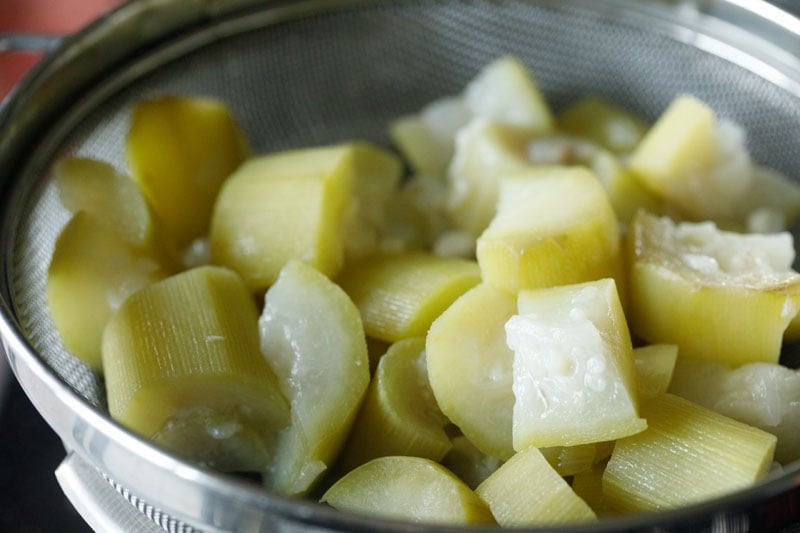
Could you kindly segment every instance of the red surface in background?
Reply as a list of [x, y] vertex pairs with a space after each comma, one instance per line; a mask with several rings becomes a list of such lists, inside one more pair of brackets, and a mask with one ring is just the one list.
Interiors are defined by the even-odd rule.
[[[51, 34], [58, 35], [71, 33], [80, 29], [102, 13], [123, 2], [120, 0], [0, 0], [0, 33], [11, 32]], [[0, 100], [2, 100], [29, 68], [35, 64], [42, 54], [37, 52], [9, 52], [0, 52]]]

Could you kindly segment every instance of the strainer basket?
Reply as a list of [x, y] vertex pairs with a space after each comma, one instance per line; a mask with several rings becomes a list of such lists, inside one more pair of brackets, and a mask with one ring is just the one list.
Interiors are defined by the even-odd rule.
[[[52, 163], [64, 154], [101, 158], [124, 170], [123, 148], [131, 105], [144, 97], [170, 93], [209, 95], [229, 103], [258, 153], [364, 138], [389, 147], [387, 123], [437, 98], [459, 92], [478, 69], [500, 55], [514, 54], [529, 66], [554, 109], [590, 92], [617, 102], [652, 121], [678, 93], [692, 93], [710, 104], [718, 114], [741, 124], [747, 132], [752, 158], [800, 180], [800, 20], [763, 1], [551, 0], [302, 0], [298, 1], [212, 0], [139, 0], [124, 5], [63, 44], [26, 79], [0, 112], [0, 180], [3, 206], [0, 230], [3, 346], [16, 376], [35, 406], [63, 440], [72, 458], [127, 500], [130, 509], [167, 531], [284, 531], [307, 530], [364, 531], [420, 531], [425, 527], [348, 515], [314, 503], [276, 496], [248, 481], [199, 468], [161, 450], [112, 421], [107, 415], [102, 379], [64, 349], [48, 315], [45, 294], [47, 268], [56, 236], [69, 217], [58, 202], [51, 178]], [[574, 531], [671, 530], [748, 531], [790, 527], [800, 519], [800, 464], [794, 464], [755, 487], [717, 500], [679, 510], [567, 528]], [[798, 356], [787, 351], [783, 362], [797, 368]]]

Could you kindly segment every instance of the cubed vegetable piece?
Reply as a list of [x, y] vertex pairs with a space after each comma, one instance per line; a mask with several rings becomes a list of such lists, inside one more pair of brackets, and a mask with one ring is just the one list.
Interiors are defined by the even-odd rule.
[[427, 365], [431, 388], [442, 411], [482, 453], [504, 460], [513, 455], [512, 436], [512, 416], [514, 401], [512, 386], [512, 367], [514, 355], [507, 345], [504, 325], [518, 309], [514, 296], [486, 284], [480, 284], [460, 297], [432, 324], [426, 340]]
[[477, 241], [477, 257], [483, 281], [514, 294], [520, 290], [570, 284], [610, 277], [616, 278], [620, 282], [623, 278], [620, 229], [612, 207], [602, 186], [592, 172], [580, 167], [541, 167], [502, 179], [497, 215]]
[[678, 346], [673, 344], [655, 344], [634, 348], [634, 355], [638, 386], [639, 398], [652, 398], [667, 391], [671, 382], [678, 354]]
[[275, 281], [280, 270], [291, 259], [298, 259], [306, 262], [328, 276], [335, 276], [343, 265], [346, 254], [363, 255], [377, 244], [377, 228], [384, 202], [399, 179], [400, 163], [393, 155], [365, 143], [353, 143], [344, 145], [294, 150], [250, 159], [232, 175], [221, 190], [213, 213], [210, 237], [212, 262], [226, 266], [240, 273], [250, 288], [256, 292], [264, 290]]
[[363, 326], [357, 309], [341, 289], [313, 268], [299, 261], [290, 261], [281, 271], [277, 281], [267, 292], [265, 306], [259, 322], [261, 350], [278, 379], [291, 407], [291, 425], [281, 433], [272, 467], [265, 477], [265, 485], [284, 494], [306, 494], [318, 479], [334, 462], [356, 417], [369, 383], [369, 364]]
[[465, 435], [457, 435], [451, 440], [452, 446], [440, 463], [450, 470], [473, 490], [499, 467], [503, 463], [498, 459], [481, 452]]
[[62, 204], [71, 212], [85, 211], [117, 233], [121, 239], [136, 249], [156, 258], [171, 269], [177, 269], [178, 265], [176, 251], [170, 249], [163, 240], [160, 226], [155, 219], [147, 202], [137, 184], [128, 176], [119, 172], [110, 164], [101, 161], [76, 157], [69, 157], [58, 161], [54, 170], [56, 184]]
[[594, 521], [596, 517], [593, 511], [581, 498], [577, 496], [564, 479], [553, 469], [539, 450], [532, 446], [513, 456], [477, 487], [476, 493], [487, 502], [498, 524], [504, 527], [514, 527]]
[[447, 186], [443, 178], [422, 174], [417, 174], [404, 181], [402, 185], [391, 194], [385, 205], [385, 223], [381, 228], [378, 248], [383, 251], [431, 250], [442, 233], [449, 229], [450, 223], [446, 210]]
[[776, 438], [771, 434], [718, 414], [674, 395], [663, 394], [642, 403], [642, 413], [648, 422], [648, 429], [641, 433], [618, 440], [603, 476], [603, 500], [612, 510], [620, 512], [658, 511], [687, 505], [727, 494], [752, 485], [767, 473], [772, 461]]
[[691, 96], [683, 95], [676, 98], [644, 137], [631, 156], [629, 164], [646, 186], [690, 216], [700, 220], [730, 218], [736, 211], [738, 204], [750, 186], [752, 175], [752, 165], [746, 148], [742, 130], [732, 123], [723, 121], [717, 122], [713, 111], [706, 104]]
[[531, 74], [522, 62], [510, 55], [497, 59], [483, 68], [476, 78], [471, 81], [465, 89], [464, 96], [467, 106], [475, 116], [483, 117], [493, 121], [523, 127], [535, 134], [543, 134], [551, 131], [554, 126], [554, 120], [548, 105]]
[[494, 520], [486, 504], [468, 487], [447, 469], [428, 459], [412, 457], [392, 456], [375, 459], [355, 469], [335, 483], [321, 498], [321, 502], [327, 503], [336, 509], [417, 523], [447, 525], [470, 524], [494, 524]]
[[179, 247], [187, 246], [195, 239], [207, 233], [214, 203], [221, 184], [250, 153], [249, 144], [228, 107], [221, 102], [210, 98], [170, 96], [142, 101], [135, 105], [131, 113], [131, 125], [126, 141], [126, 156], [133, 178], [139, 185], [169, 236]]
[[129, 244], [106, 221], [98, 219], [84, 211], [80, 211], [71, 218], [58, 237], [48, 270], [47, 289], [47, 300], [51, 317], [65, 347], [73, 354], [97, 370], [102, 370], [101, 353], [101, 341], [104, 327], [112, 315], [128, 297], [142, 287], [166, 277], [169, 273], [155, 258]]
[[234, 272], [218, 267], [200, 267], [176, 275], [142, 289], [131, 296], [109, 322], [104, 333], [102, 351], [109, 410], [112, 417], [127, 427], [193, 461], [222, 470], [263, 472], [271, 466], [277, 434], [289, 423], [289, 408], [275, 377], [259, 350], [257, 312], [254, 302], [241, 280]]
[[456, 140], [455, 154], [448, 170], [449, 194], [447, 200], [447, 209], [455, 225], [475, 237], [479, 236], [488, 226], [496, 212], [499, 193], [499, 181], [506, 175], [524, 170], [532, 166], [526, 155], [526, 146], [532, 137], [530, 130], [511, 125], [488, 121], [484, 119], [476, 119], [459, 131]]
[[443, 429], [449, 422], [441, 412], [430, 388], [425, 358], [425, 337], [415, 337], [395, 342], [381, 359], [345, 446], [341, 453], [338, 464], [342, 471], [346, 472], [377, 457], [395, 455], [423, 457], [439, 462], [451, 447], [450, 439]]
[[644, 186], [632, 171], [621, 163], [615, 154], [585, 139], [562, 134], [556, 134], [534, 138], [527, 145], [528, 160], [537, 165], [556, 165], [585, 166], [594, 172], [606, 191], [610, 202], [621, 224], [628, 224], [640, 207], [658, 213], [665, 211], [664, 201]]
[[346, 268], [337, 281], [352, 299], [361, 313], [367, 335], [375, 338], [393, 342], [405, 338], [425, 335], [433, 321], [461, 295], [481, 281], [477, 263], [471, 260], [439, 257], [425, 252], [407, 252], [396, 254], [381, 254], [369, 257]]
[[626, 258], [630, 269], [631, 328], [639, 336], [652, 343], [670, 343], [678, 345], [682, 357], [714, 360], [733, 366], [760, 361], [776, 363], [779, 359], [783, 333], [800, 308], [800, 275], [790, 268], [795, 254], [791, 234], [743, 235], [718, 230], [713, 223], [673, 223], [669, 218], [659, 218], [640, 212], [628, 234]]
[[724, 415], [759, 428], [776, 435], [778, 439], [775, 452], [775, 460], [783, 464], [788, 464], [800, 459], [800, 371], [775, 364], [763, 363], [752, 363], [733, 369], [714, 362], [687, 359], [678, 357], [670, 392]]
[[515, 398], [513, 413], [513, 446], [519, 452], [531, 445], [538, 447], [569, 446], [612, 440], [645, 430], [646, 422], [638, 416], [636, 379], [631, 341], [613, 279], [603, 279], [595, 282], [520, 292], [518, 299], [518, 314], [510, 318], [505, 326], [508, 346], [514, 351], [513, 370], [513, 390]]
[[626, 154], [631, 152], [638, 144], [647, 131], [647, 125], [642, 119], [620, 106], [606, 99], [596, 96], [587, 96], [577, 100], [569, 106], [558, 116], [557, 123], [559, 129], [570, 134], [589, 140], [607, 149], [616, 154]]
[[462, 97], [451, 97], [438, 100], [424, 107], [418, 114], [401, 117], [390, 124], [390, 136], [413, 170], [438, 177], [444, 176], [448, 165], [453, 155], [456, 132], [468, 123], [473, 114], [466, 105]]

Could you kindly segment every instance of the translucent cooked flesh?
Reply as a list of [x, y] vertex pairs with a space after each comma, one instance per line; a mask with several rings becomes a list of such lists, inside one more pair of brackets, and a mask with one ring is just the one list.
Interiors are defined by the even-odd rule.
[[605, 192], [595, 176], [588, 170], [577, 167], [547, 167], [530, 170], [502, 180], [497, 214], [491, 224], [479, 238], [477, 244], [477, 257], [483, 280], [509, 292], [525, 289], [556, 286], [610, 277], [622, 280], [621, 246], [618, 222]]
[[502, 464], [501, 460], [483, 453], [466, 437], [462, 435], [456, 435], [451, 441], [452, 447], [440, 462], [473, 490], [490, 475]]
[[454, 156], [448, 169], [449, 192], [447, 202], [447, 209], [456, 226], [477, 238], [490, 223], [496, 211], [501, 178], [510, 173], [515, 173], [529, 168], [531, 164], [525, 153], [526, 143], [532, 138], [529, 130], [505, 124], [490, 122], [483, 119], [476, 119], [457, 133]]
[[349, 294], [361, 313], [367, 335], [391, 342], [405, 338], [425, 335], [432, 322], [462, 294], [480, 281], [479, 271], [475, 261], [440, 257], [424, 252], [409, 252], [398, 254], [383, 254], [369, 257], [345, 269], [336, 282]]
[[346, 472], [377, 457], [397, 455], [423, 457], [439, 462], [452, 446], [444, 428], [449, 422], [441, 412], [433, 396], [428, 379], [426, 363], [424, 337], [415, 337], [396, 342], [381, 358], [347, 442], [340, 455], [339, 467]]
[[613, 280], [607, 279], [583, 284], [520, 292], [518, 299], [518, 312], [505, 325], [508, 346], [514, 351], [513, 370], [513, 390], [515, 398], [513, 413], [513, 446], [518, 451], [533, 445], [538, 447], [567, 446], [611, 440], [642, 431], [647, 423], [638, 416], [635, 372], [631, 342]]
[[[210, 444], [172, 449], [177, 453], [211, 466], [224, 465], [234, 470], [266, 468], [277, 433], [288, 421], [288, 406], [276, 379], [259, 350], [256, 307], [242, 282], [233, 272], [217, 267], [199, 267], [171, 277], [142, 289], [130, 297], [109, 322], [104, 334], [102, 351], [109, 410], [112, 417], [138, 433], [167, 445], [189, 442]], [[241, 464], [232, 464], [231, 458], [218, 456], [226, 446], [252, 450], [258, 457], [243, 455]], [[226, 443], [214, 443], [218, 439], [231, 439]]]
[[369, 365], [364, 331], [357, 309], [342, 290], [313, 268], [298, 261], [290, 261], [282, 270], [277, 282], [267, 291], [265, 307], [259, 322], [261, 350], [278, 379], [282, 389], [291, 406], [291, 425], [281, 433], [273, 465], [265, 477], [265, 484], [280, 492], [290, 494], [305, 494], [311, 489], [321, 473], [331, 466], [337, 456], [352, 425], [369, 383]]
[[578, 497], [563, 478], [553, 469], [539, 450], [534, 447], [529, 447], [513, 456], [477, 487], [476, 493], [487, 502], [498, 524], [504, 527], [515, 527], [537, 525], [552, 525], [560, 523], [591, 521], [595, 519], [594, 513], [585, 502]]
[[[631, 326], [633, 331], [650, 342], [677, 344], [682, 357], [708, 359], [735, 365], [758, 361], [778, 362], [784, 329], [800, 308], [800, 276], [790, 268], [794, 255], [791, 236], [787, 234], [763, 235], [741, 235], [719, 231], [711, 224], [673, 224], [670, 220], [639, 213], [628, 236], [627, 255], [630, 268]], [[696, 324], [702, 324], [702, 335], [697, 335]]]
[[221, 264], [239, 272], [253, 291], [264, 290], [275, 281], [280, 270], [288, 260], [297, 259], [309, 263], [325, 275], [332, 276], [338, 274], [348, 252], [358, 256], [368, 253], [375, 244], [382, 206], [399, 176], [400, 166], [395, 157], [362, 142], [343, 145], [289, 151], [248, 160], [225, 184], [220, 192], [213, 214], [210, 235], [211, 258], [214, 263]]
[[678, 507], [730, 493], [750, 485], [767, 473], [772, 461], [776, 440], [773, 435], [718, 414], [671, 394], [663, 394], [642, 403], [642, 415], [648, 420], [648, 429], [636, 435], [618, 440], [603, 477], [603, 497], [605, 504], [615, 511], [628, 512], [654, 511]]
[[468, 487], [450, 472], [439, 464], [424, 458], [395, 456], [378, 458], [355, 469], [338, 481], [322, 496], [321, 501], [341, 510], [428, 524], [493, 524], [494, 520], [485, 503]]
[[97, 219], [85, 212], [78, 212], [68, 223], [59, 235], [48, 270], [47, 289], [47, 300], [51, 318], [66, 348], [73, 354], [96, 369], [101, 370], [101, 341], [104, 327], [113, 314], [127, 297], [142, 287], [166, 277], [169, 273], [154, 258], [128, 244], [105, 222]]
[[133, 177], [141, 188], [167, 232], [180, 246], [184, 246], [207, 232], [213, 205], [222, 182], [233, 172], [249, 153], [249, 146], [228, 108], [218, 100], [202, 98], [166, 97], [139, 102], [132, 110], [131, 125], [126, 142], [126, 155]]
[[488, 455], [505, 460], [514, 453], [512, 442], [512, 417], [514, 398], [511, 386], [514, 354], [507, 346], [504, 324], [516, 311], [516, 302], [513, 296], [485, 284], [480, 284], [460, 297], [433, 323], [427, 336], [426, 345], [428, 371], [431, 387], [441, 410], [479, 450]]

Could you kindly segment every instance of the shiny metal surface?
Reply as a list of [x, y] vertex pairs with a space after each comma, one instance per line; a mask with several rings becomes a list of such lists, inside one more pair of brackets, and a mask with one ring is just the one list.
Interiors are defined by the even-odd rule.
[[[147, 0], [129, 3], [71, 39], [39, 65], [0, 113], [0, 177], [4, 206], [0, 229], [2, 314], [0, 334], [14, 374], [42, 415], [78, 457], [103, 471], [112, 483], [174, 520], [174, 528], [193, 527], [208, 531], [247, 530], [420, 531], [421, 527], [346, 515], [313, 503], [271, 495], [253, 483], [198, 468], [159, 450], [107, 418], [101, 379], [62, 349], [43, 304], [46, 270], [55, 237], [66, 219], [49, 186], [49, 164], [63, 154], [91, 155], [123, 166], [121, 150], [131, 103], [144, 96], [164, 92], [204, 93], [229, 101], [258, 151], [266, 151], [360, 137], [386, 144], [385, 125], [392, 118], [460, 88], [482, 64], [502, 53], [515, 53], [528, 63], [556, 108], [582, 93], [598, 92], [652, 119], [677, 92], [692, 92], [709, 101], [718, 112], [742, 123], [750, 134], [753, 157], [800, 179], [800, 125], [800, 21], [759, 0], [684, 2], [610, 0], [598, 2], [539, 0], [393, 2], [365, 1]], [[723, 531], [799, 519], [783, 512], [788, 497], [800, 499], [800, 463], [756, 487], [715, 501], [672, 512], [603, 522], [570, 530], [613, 531], [677, 527]]]

